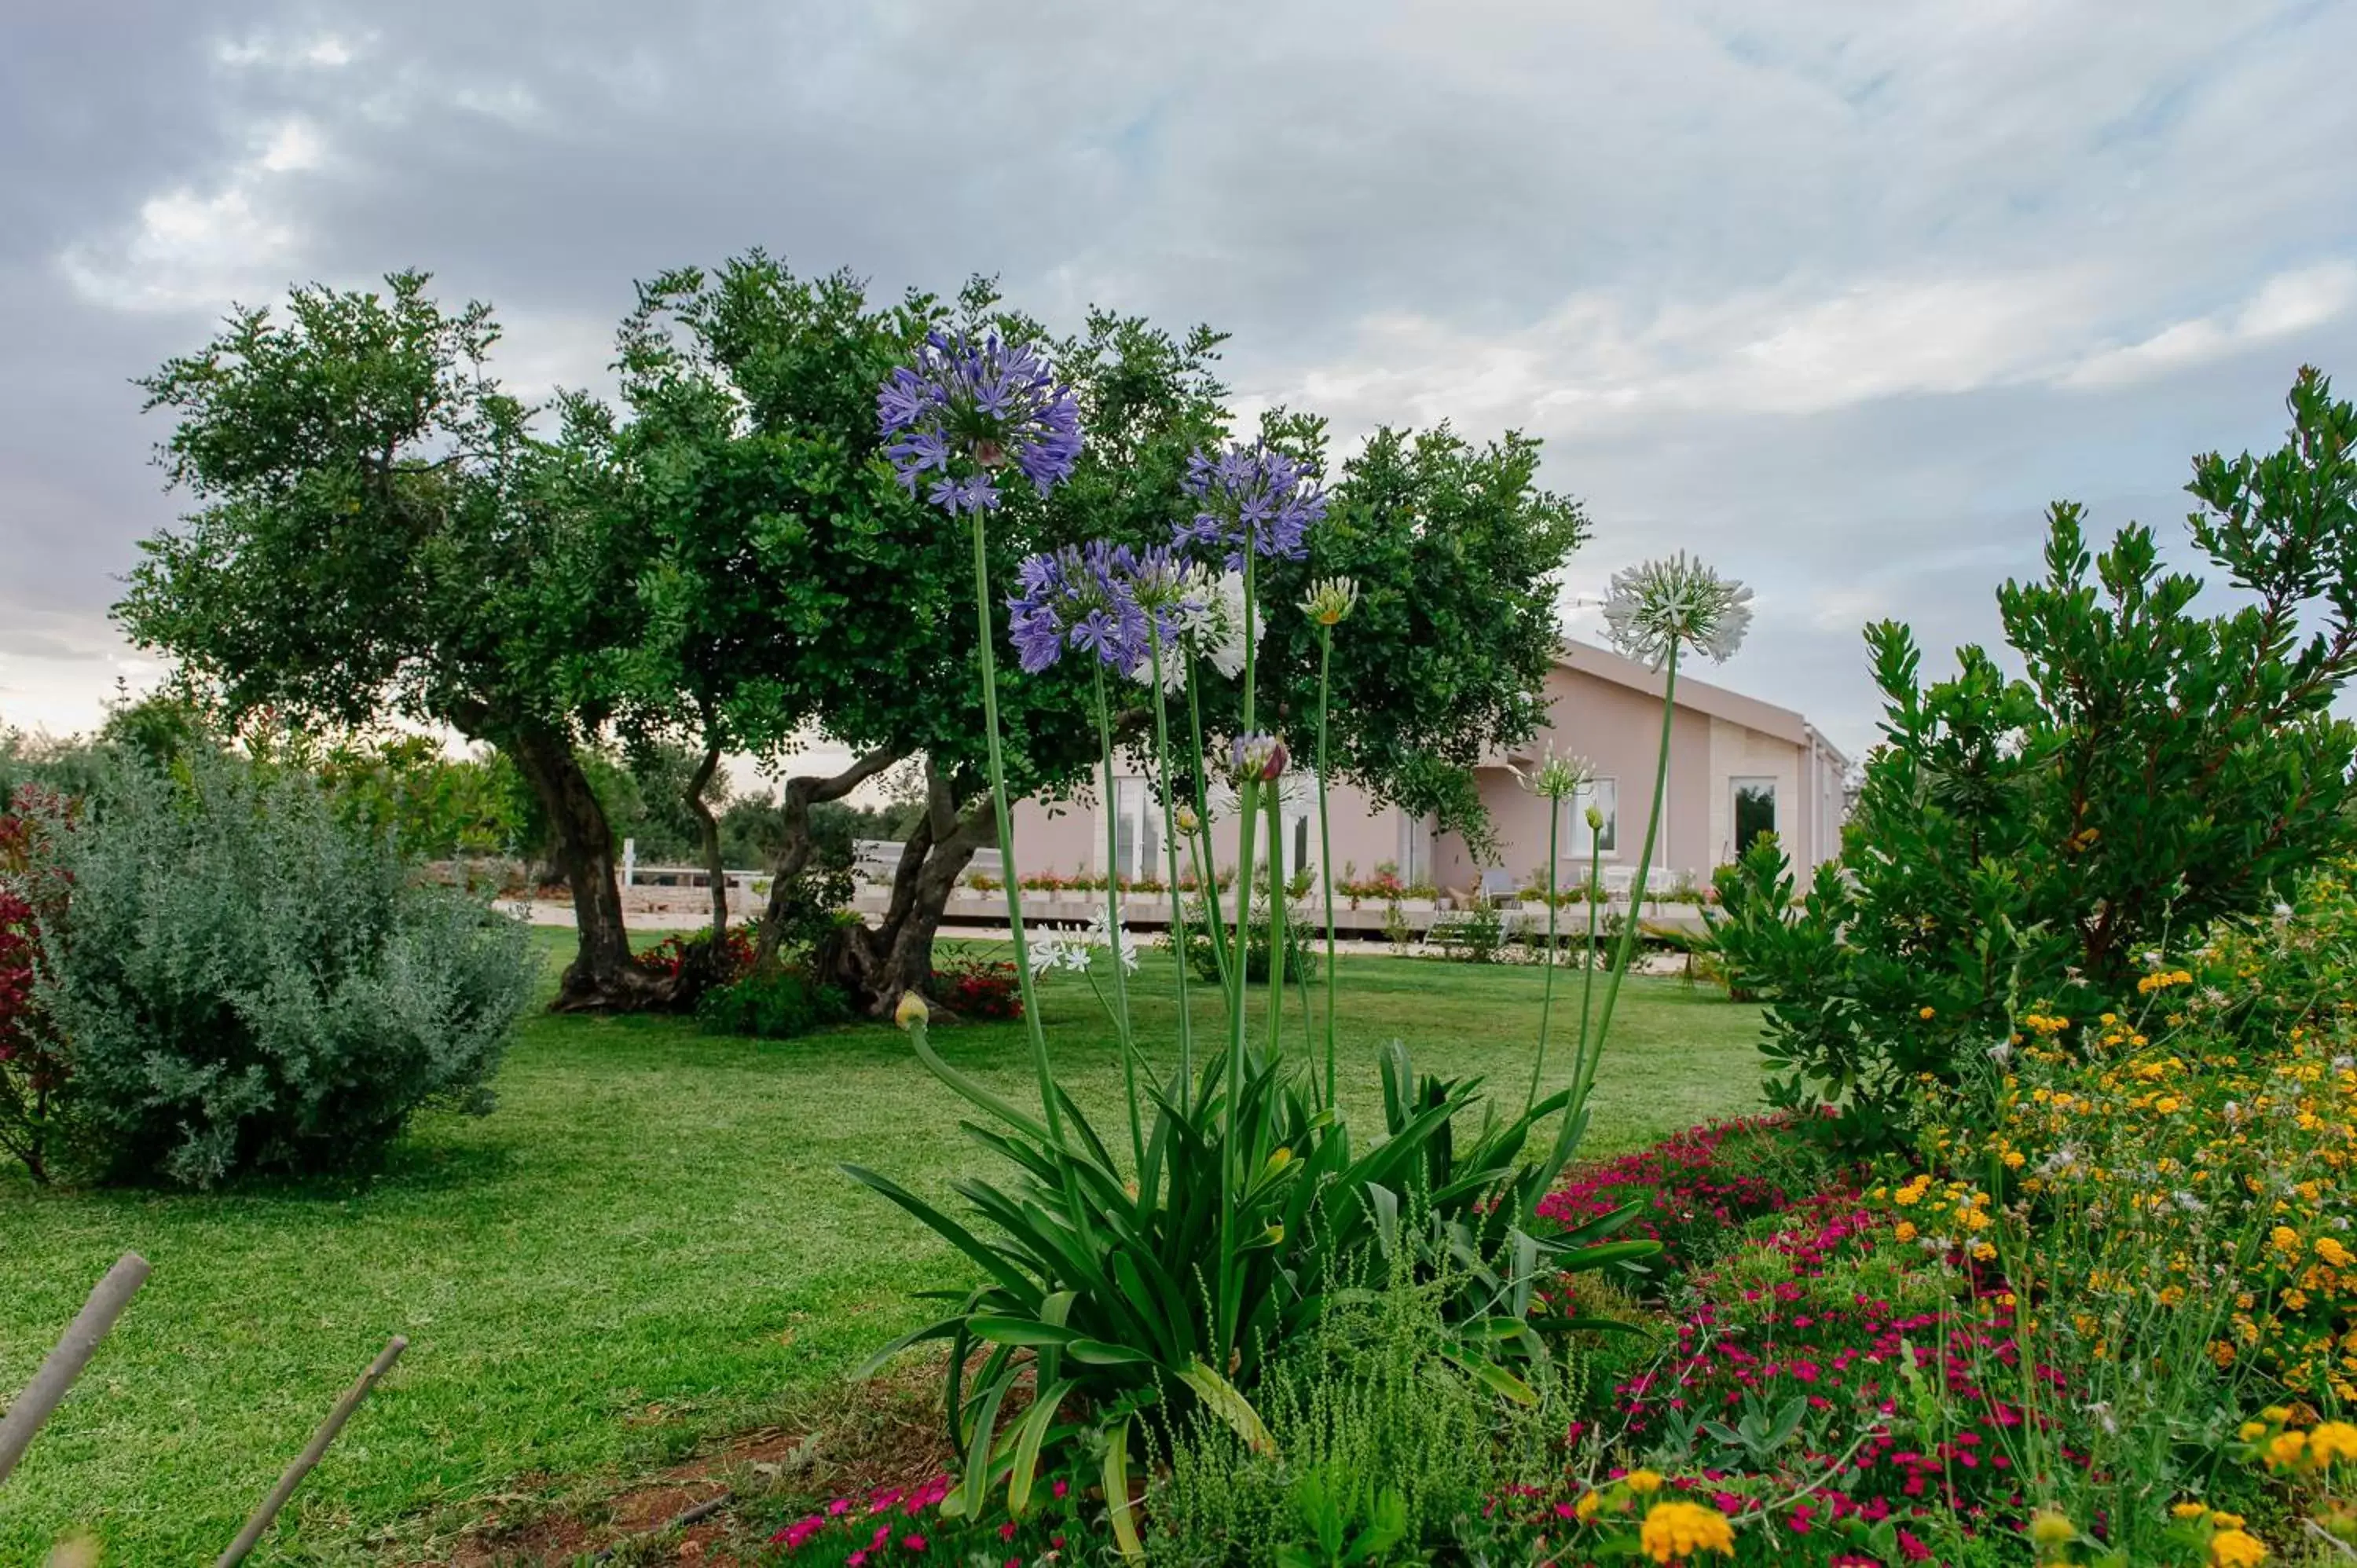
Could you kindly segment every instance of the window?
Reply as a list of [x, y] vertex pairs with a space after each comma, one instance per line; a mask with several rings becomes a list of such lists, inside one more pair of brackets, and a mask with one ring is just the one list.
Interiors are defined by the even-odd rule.
[[[1564, 836], [1569, 858], [1584, 861], [1593, 854], [1608, 859], [1617, 857], [1617, 779], [1595, 779], [1574, 793], [1566, 803], [1568, 817]], [[1592, 805], [1600, 812], [1603, 825], [1591, 835], [1586, 815]]]
[[1163, 865], [1158, 803], [1155, 801], [1144, 778], [1116, 778], [1114, 830], [1115, 874], [1130, 878], [1160, 874]]
[[1400, 831], [1398, 865], [1402, 883], [1415, 886], [1433, 879], [1433, 835], [1431, 820], [1427, 818], [1411, 818], [1402, 815]]
[[1777, 781], [1770, 778], [1738, 778], [1731, 780], [1732, 799], [1733, 854], [1739, 859], [1759, 836], [1777, 832]]

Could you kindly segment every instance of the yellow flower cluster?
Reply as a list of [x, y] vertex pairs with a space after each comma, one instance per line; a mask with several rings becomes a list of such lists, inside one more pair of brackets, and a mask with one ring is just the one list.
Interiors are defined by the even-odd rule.
[[1673, 1500], [1655, 1504], [1648, 1510], [1640, 1530], [1640, 1548], [1657, 1563], [1666, 1564], [1692, 1558], [1706, 1552], [1732, 1557], [1734, 1547], [1731, 1526], [1726, 1517], [1716, 1509], [1701, 1504]]
[[2246, 933], [2223, 933], [2179, 965], [2156, 966], [2136, 984], [2140, 999], [2113, 1012], [2074, 1007], [2087, 1021], [2077, 1026], [2052, 1003], [2024, 1011], [1987, 1101], [1967, 1108], [1944, 1090], [1921, 1151], [1932, 1171], [1886, 1192], [1900, 1240], [1943, 1240], [1971, 1251], [1988, 1243], [1987, 1218], [2000, 1206], [2023, 1213], [2029, 1262], [2073, 1282], [2057, 1322], [2099, 1359], [2149, 1340], [2156, 1312], [2180, 1308], [2220, 1316], [2209, 1353], [2219, 1365], [2253, 1365], [2303, 1398], [2357, 1402], [2357, 880], [2341, 872], [2315, 878], [2297, 917]]
[[2311, 1426], [2302, 1424], [2300, 1418], [2308, 1412], [2282, 1405], [2267, 1407], [2257, 1420], [2244, 1423], [2237, 1434], [2269, 1471], [2307, 1476], [2320, 1475], [2336, 1466], [2357, 1464], [2357, 1424], [2341, 1421], [2318, 1421]]
[[1992, 1195], [1959, 1179], [1938, 1184], [1929, 1174], [1919, 1174], [1896, 1187], [1875, 1187], [1867, 1195], [1870, 1199], [1889, 1202], [1910, 1213], [1897, 1220], [1892, 1231], [1897, 1241], [1911, 1243], [1926, 1234], [1924, 1225], [1931, 1226], [1933, 1241], [1964, 1248], [1978, 1260], [1986, 1261], [1996, 1256], [1996, 1247], [1985, 1238], [1992, 1224]]

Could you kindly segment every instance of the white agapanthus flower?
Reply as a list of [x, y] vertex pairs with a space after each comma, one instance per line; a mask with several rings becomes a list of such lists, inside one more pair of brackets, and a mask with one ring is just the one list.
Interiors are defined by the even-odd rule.
[[[1295, 815], [1307, 815], [1315, 806], [1315, 789], [1312, 775], [1288, 771], [1281, 777], [1278, 785], [1280, 804], [1284, 811]], [[1206, 803], [1211, 822], [1217, 823], [1232, 820], [1238, 810], [1239, 799], [1236, 788], [1226, 779], [1214, 777], [1206, 789]]]
[[1134, 934], [1124, 925], [1108, 935], [1108, 917], [1102, 912], [1095, 917], [1087, 934], [1088, 953], [1092, 959], [1099, 951], [1116, 951], [1123, 970], [1134, 972], [1138, 966], [1138, 943]]
[[[1189, 566], [1182, 586], [1183, 607], [1178, 617], [1178, 647], [1163, 649], [1162, 674], [1165, 690], [1176, 693], [1184, 690], [1188, 652], [1202, 659], [1226, 679], [1240, 677], [1244, 664], [1244, 584], [1241, 572], [1218, 571], [1199, 564]], [[1142, 683], [1152, 683], [1152, 660], [1141, 660], [1130, 673]]]
[[1593, 767], [1585, 757], [1555, 752], [1551, 742], [1546, 752], [1539, 763], [1530, 770], [1514, 769], [1522, 787], [1534, 794], [1556, 802], [1568, 798], [1586, 786], [1593, 777]]
[[1092, 948], [1087, 933], [1076, 927], [1045, 929], [1033, 938], [1028, 948], [1029, 963], [1036, 978], [1056, 969], [1084, 972], [1090, 966]]
[[1205, 804], [1210, 822], [1218, 823], [1232, 819], [1239, 808], [1239, 795], [1234, 786], [1223, 778], [1213, 776], [1205, 790]]
[[1683, 553], [1615, 572], [1605, 608], [1609, 639], [1619, 651], [1658, 671], [1667, 663], [1674, 649], [1684, 648], [1723, 662], [1738, 650], [1751, 619], [1751, 590], [1737, 580], [1720, 577], [1714, 570]]

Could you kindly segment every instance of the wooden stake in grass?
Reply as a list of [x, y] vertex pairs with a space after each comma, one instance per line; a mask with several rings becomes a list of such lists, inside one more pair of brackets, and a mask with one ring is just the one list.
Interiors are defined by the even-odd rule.
[[0, 1484], [5, 1482], [44, 1423], [78, 1379], [92, 1355], [149, 1274], [149, 1264], [137, 1254], [125, 1252], [101, 1281], [29, 1385], [0, 1418]]
[[372, 1387], [401, 1356], [409, 1341], [396, 1335], [328, 1415], [299, 1456], [291, 1464], [230, 1546], [216, 1562], [215, 1568], [234, 1568], [256, 1545], [306, 1476], [316, 1466]]

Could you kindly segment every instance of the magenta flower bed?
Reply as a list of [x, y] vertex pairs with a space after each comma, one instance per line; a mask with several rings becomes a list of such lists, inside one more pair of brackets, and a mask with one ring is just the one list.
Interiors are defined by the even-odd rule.
[[1570, 1224], [1603, 1215], [1638, 1199], [1648, 1205], [1622, 1233], [1630, 1238], [1660, 1240], [1665, 1249], [1657, 1267], [1665, 1276], [1680, 1273], [1696, 1259], [1698, 1242], [1725, 1239], [1731, 1230], [1759, 1218], [1785, 1211], [1808, 1194], [1789, 1192], [1783, 1180], [1753, 1166], [1766, 1165], [1778, 1148], [1790, 1150], [1794, 1144], [1791, 1122], [1781, 1117], [1760, 1117], [1696, 1126], [1580, 1174], [1540, 1204], [1540, 1216]]

